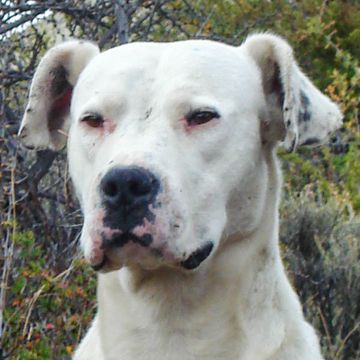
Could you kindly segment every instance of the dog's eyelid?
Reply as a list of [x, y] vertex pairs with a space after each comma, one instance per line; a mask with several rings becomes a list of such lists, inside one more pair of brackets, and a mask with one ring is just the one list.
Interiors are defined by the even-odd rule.
[[84, 112], [80, 117], [80, 121], [81, 121], [86, 118], [89, 117], [103, 118], [102, 117], [99, 112], [93, 111], [86, 111], [88, 112]]
[[193, 109], [187, 114], [187, 118], [193, 117], [200, 114], [205, 113], [213, 114], [215, 118], [220, 118], [220, 115], [217, 109], [212, 107], [201, 107]]
[[104, 118], [99, 113], [95, 112], [86, 112], [80, 117], [80, 121], [81, 123], [85, 123], [91, 127], [95, 127], [94, 128], [98, 127], [102, 127], [102, 126], [104, 122]]

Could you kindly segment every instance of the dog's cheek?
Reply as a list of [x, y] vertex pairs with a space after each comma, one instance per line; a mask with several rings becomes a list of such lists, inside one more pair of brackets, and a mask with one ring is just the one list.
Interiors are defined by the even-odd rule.
[[[260, 225], [259, 223], [265, 209], [267, 191], [270, 185], [268, 179], [268, 170], [263, 162], [262, 164], [255, 168], [230, 191], [227, 203], [227, 219], [226, 234], [232, 235], [238, 233], [245, 235], [251, 232]], [[275, 188], [272, 192], [276, 192]]]

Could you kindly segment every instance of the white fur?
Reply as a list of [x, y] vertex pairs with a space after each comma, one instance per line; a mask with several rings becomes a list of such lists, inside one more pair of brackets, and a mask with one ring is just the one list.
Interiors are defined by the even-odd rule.
[[[278, 206], [281, 182], [280, 169], [275, 153], [276, 146], [281, 140], [289, 151], [304, 143], [320, 143], [341, 124], [341, 114], [336, 105], [318, 91], [299, 69], [293, 57], [291, 48], [283, 39], [269, 34], [252, 35], [240, 48], [208, 41], [189, 41], [164, 44], [136, 43], [115, 48], [98, 55], [93, 45], [87, 44], [88, 52], [74, 42], [61, 45], [47, 54], [35, 74], [30, 101], [37, 111], [26, 113], [21, 129], [26, 145], [54, 147], [47, 136], [46, 107], [52, 100], [47, 93], [38, 90], [52, 66], [62, 62], [65, 53], [68, 82], [74, 86], [70, 113], [65, 115], [61, 125], [64, 130], [69, 122], [68, 150], [71, 175], [84, 212], [85, 220], [81, 241], [85, 256], [91, 263], [96, 263], [103, 255], [98, 234], [100, 230], [110, 233], [104, 226], [98, 191], [99, 182], [108, 169], [114, 166], [135, 165], [150, 169], [161, 179], [162, 187], [160, 208], [153, 210], [156, 217], [155, 225], [149, 228], [157, 248], [166, 249], [167, 256], [160, 260], [138, 253], [120, 263], [121, 249], [111, 254], [113, 272], [98, 274], [98, 313], [90, 329], [77, 350], [74, 359], [169, 360], [218, 359], [257, 360], [322, 360], [315, 331], [304, 319], [299, 301], [286, 276], [280, 257], [278, 242]], [[185, 271], [177, 265], [206, 240], [214, 243], [212, 254], [194, 271]], [[215, 107], [222, 117], [189, 130], [182, 119], [191, 109]], [[79, 120], [89, 111], [100, 113], [108, 121], [102, 130], [88, 127]]]

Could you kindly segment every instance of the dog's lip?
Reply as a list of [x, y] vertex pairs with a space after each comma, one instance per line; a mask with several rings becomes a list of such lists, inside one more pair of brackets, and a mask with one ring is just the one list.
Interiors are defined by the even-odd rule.
[[200, 266], [200, 264], [208, 258], [212, 251], [214, 247], [214, 246], [213, 242], [209, 241], [203, 245], [188, 256], [188, 258], [180, 263], [183, 268], [187, 270], [193, 270]]
[[96, 271], [100, 271], [104, 266], [107, 261], [107, 258], [104, 254], [102, 261], [100, 263], [96, 264], [91, 264], [91, 267]]
[[[101, 248], [104, 250], [108, 247], [116, 247], [120, 248], [124, 246], [129, 242], [131, 241], [138, 244], [143, 247], [149, 247], [152, 242], [152, 235], [150, 234], [145, 234], [142, 236], [138, 236], [136, 235], [132, 232], [126, 231], [115, 235], [108, 239], [103, 238], [103, 243]], [[105, 245], [106, 241], [108, 243]]]
[[[193, 270], [199, 267], [201, 263], [203, 263], [210, 255], [214, 247], [213, 243], [209, 241], [199, 248], [190, 254], [187, 259], [180, 262], [181, 267], [187, 270]], [[105, 266], [108, 260], [105, 254], [101, 262], [97, 264], [91, 266], [95, 271], [100, 272], [105, 272]]]
[[[172, 267], [180, 267], [187, 271], [197, 269], [210, 255], [215, 247], [213, 241], [205, 241], [193, 251], [187, 253], [187, 256], [176, 256], [176, 252], [174, 253], [166, 247], [158, 247], [154, 242], [152, 235], [148, 233], [143, 234], [139, 236], [131, 230], [124, 231], [119, 229], [110, 234], [102, 232], [102, 244], [99, 249], [102, 254], [89, 264], [94, 270], [104, 272], [119, 269], [132, 259], [132, 255], [128, 258], [129, 253], [127, 245], [131, 243], [141, 249], [148, 249], [149, 253], [149, 257], [158, 257], [162, 258], [161, 263]], [[123, 255], [119, 254], [119, 259], [113, 255], [113, 251], [120, 251], [125, 248]], [[141, 256], [138, 259], [136, 255], [133, 260], [140, 264], [142, 263]]]

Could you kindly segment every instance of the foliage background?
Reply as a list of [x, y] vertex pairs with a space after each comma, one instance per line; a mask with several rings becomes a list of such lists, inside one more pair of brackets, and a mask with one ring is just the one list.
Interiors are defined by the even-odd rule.
[[219, 0], [77, 1], [14, 1], [0, 0], [0, 143], [1, 168], [0, 219], [1, 232], [0, 263], [1, 288], [0, 299], [1, 359], [68, 359], [89, 325], [95, 310], [95, 274], [83, 261], [77, 247], [82, 218], [68, 178], [65, 150], [58, 154], [47, 151], [33, 153], [25, 152], [19, 145], [16, 134], [25, 104], [29, 83], [37, 63], [46, 50], [55, 43], [71, 37], [90, 39], [98, 43], [103, 50], [127, 41], [167, 41], [192, 38], [209, 38], [237, 45], [252, 31], [270, 31], [283, 35], [292, 45], [299, 63], [319, 88], [340, 104], [345, 116], [344, 128], [331, 139], [330, 145], [315, 149], [303, 149], [293, 154], [281, 153], [284, 171], [284, 193], [281, 211], [281, 244], [288, 271], [304, 305], [305, 314], [321, 334], [322, 348], [327, 359], [360, 359], [360, 293], [359, 269], [360, 209], [360, 146], [359, 123], [360, 81], [360, 5], [358, 1], [294, 0], [261, 1], [255, 0]]

